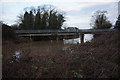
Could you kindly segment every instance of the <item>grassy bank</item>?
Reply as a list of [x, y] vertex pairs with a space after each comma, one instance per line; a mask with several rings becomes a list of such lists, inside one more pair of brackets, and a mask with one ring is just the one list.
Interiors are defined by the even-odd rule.
[[[2, 74], [4, 79], [5, 78], [11, 77], [18, 78], [60, 78], [74, 78], [72, 77], [81, 78], [115, 78], [119, 77], [118, 74], [119, 66], [118, 68], [119, 62], [119, 57], [118, 46], [120, 43], [118, 36], [119, 33], [120, 35], [120, 32], [109, 32], [111, 33], [106, 33], [95, 39], [94, 39], [90, 42], [88, 42], [82, 45], [74, 45], [70, 47], [65, 50], [58, 50], [50, 54], [44, 55], [30, 55], [32, 49], [27, 46], [29, 46], [31, 45], [27, 43], [18, 47], [20, 49], [24, 47], [28, 47], [28, 49], [21, 53], [25, 54], [18, 60], [14, 60], [13, 62], [9, 62], [13, 59], [11, 58], [15, 50], [15, 49], [18, 50], [18, 48], [12, 48], [11, 45], [13, 46], [17, 45], [12, 43], [6, 45], [10, 46], [10, 47], [6, 49], [4, 45], [3, 46], [3, 69]], [[9, 51], [11, 52], [6, 52]]]

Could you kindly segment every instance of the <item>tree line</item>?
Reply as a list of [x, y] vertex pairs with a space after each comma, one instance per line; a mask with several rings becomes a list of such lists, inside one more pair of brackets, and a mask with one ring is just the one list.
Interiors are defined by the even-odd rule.
[[55, 7], [51, 5], [46, 5], [42, 6], [38, 6], [37, 8], [31, 7], [33, 8], [29, 8], [29, 11], [27, 10], [26, 9], [24, 15], [20, 15], [18, 16], [19, 20], [20, 25], [19, 23], [20, 30], [21, 29], [26, 29], [24, 30], [31, 29], [33, 30], [34, 28], [35, 30], [38, 29], [43, 29], [41, 30], [46, 29], [61, 29], [62, 26], [65, 21], [65, 19], [64, 12], [60, 12], [59, 10], [55, 9]]

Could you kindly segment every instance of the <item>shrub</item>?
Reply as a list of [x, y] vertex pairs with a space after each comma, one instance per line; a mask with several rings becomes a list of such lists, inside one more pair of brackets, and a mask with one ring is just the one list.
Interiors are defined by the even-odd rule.
[[5, 24], [3, 24], [2, 27], [2, 38], [5, 40], [14, 40], [16, 37], [15, 33], [11, 27]]

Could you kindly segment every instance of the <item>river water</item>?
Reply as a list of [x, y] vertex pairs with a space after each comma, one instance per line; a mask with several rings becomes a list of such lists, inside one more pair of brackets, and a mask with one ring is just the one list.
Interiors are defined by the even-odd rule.
[[[75, 44], [80, 43], [80, 38], [75, 38], [77, 39], [67, 39], [69, 40], [65, 39], [63, 40], [64, 42], [64, 44]], [[84, 37], [84, 42], [91, 41], [93, 37], [93, 35], [91, 34], [85, 34]]]
[[[23, 43], [15, 45], [14, 43], [14, 45], [12, 44], [3, 45], [3, 51], [4, 55], [3, 53], [4, 57], [6, 54], [6, 59], [8, 55], [8, 58], [13, 55], [14, 56], [18, 56], [18, 55], [18, 53], [22, 53], [20, 54], [19, 55], [21, 55], [34, 56], [34, 55], [36, 56], [43, 55], [47, 56], [45, 55], [53, 55], [57, 53], [58, 52], [60, 51], [58, 50], [65, 50], [67, 49], [72, 45], [80, 43], [80, 39], [78, 38], [74, 39], [65, 39], [62, 41], [63, 40], [55, 41], [57, 40], [42, 41], [35, 41], [27, 43]], [[94, 37], [90, 34], [86, 34], [84, 38], [84, 42], [89, 41]]]
[[[71, 45], [80, 43], [80, 38], [75, 38], [77, 39], [65, 39], [62, 41], [63, 40], [56, 41], [56, 40], [42, 41], [36, 41], [31, 43], [33, 44], [30, 44], [31, 49], [30, 47], [30, 49], [32, 53], [42, 54], [40, 53], [45, 54], [49, 54], [54, 53], [60, 50], [65, 50], [71, 46]], [[89, 34], [86, 34], [84, 37], [84, 42], [89, 41], [93, 38], [93, 35]]]

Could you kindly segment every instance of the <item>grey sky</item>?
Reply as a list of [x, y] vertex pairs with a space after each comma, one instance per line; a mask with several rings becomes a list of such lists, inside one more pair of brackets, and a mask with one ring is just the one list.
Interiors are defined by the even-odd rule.
[[4, 21], [4, 23], [7, 23], [9, 25], [15, 24], [17, 20], [17, 15], [18, 15], [23, 12], [25, 12], [22, 10], [26, 7], [37, 6], [45, 4], [50, 4], [56, 6], [56, 8], [62, 11], [66, 12], [66, 21], [63, 26], [75, 26], [82, 29], [91, 28], [89, 24], [90, 24], [91, 17], [93, 13], [94, 12], [98, 10], [104, 10], [108, 12], [107, 16], [111, 22], [112, 23], [114, 24], [116, 20], [118, 15], [118, 10], [117, 12], [118, 8], [118, 0], [106, 0], [108, 1], [102, 0], [101, 1], [95, 0], [90, 0], [92, 1], [84, 0], [62, 0], [64, 1], [58, 0], [29, 0], [29, 3], [28, 0], [19, 0], [21, 1], [15, 0], [1, 0], [0, 5], [0, 16], [1, 16], [0, 20]]

